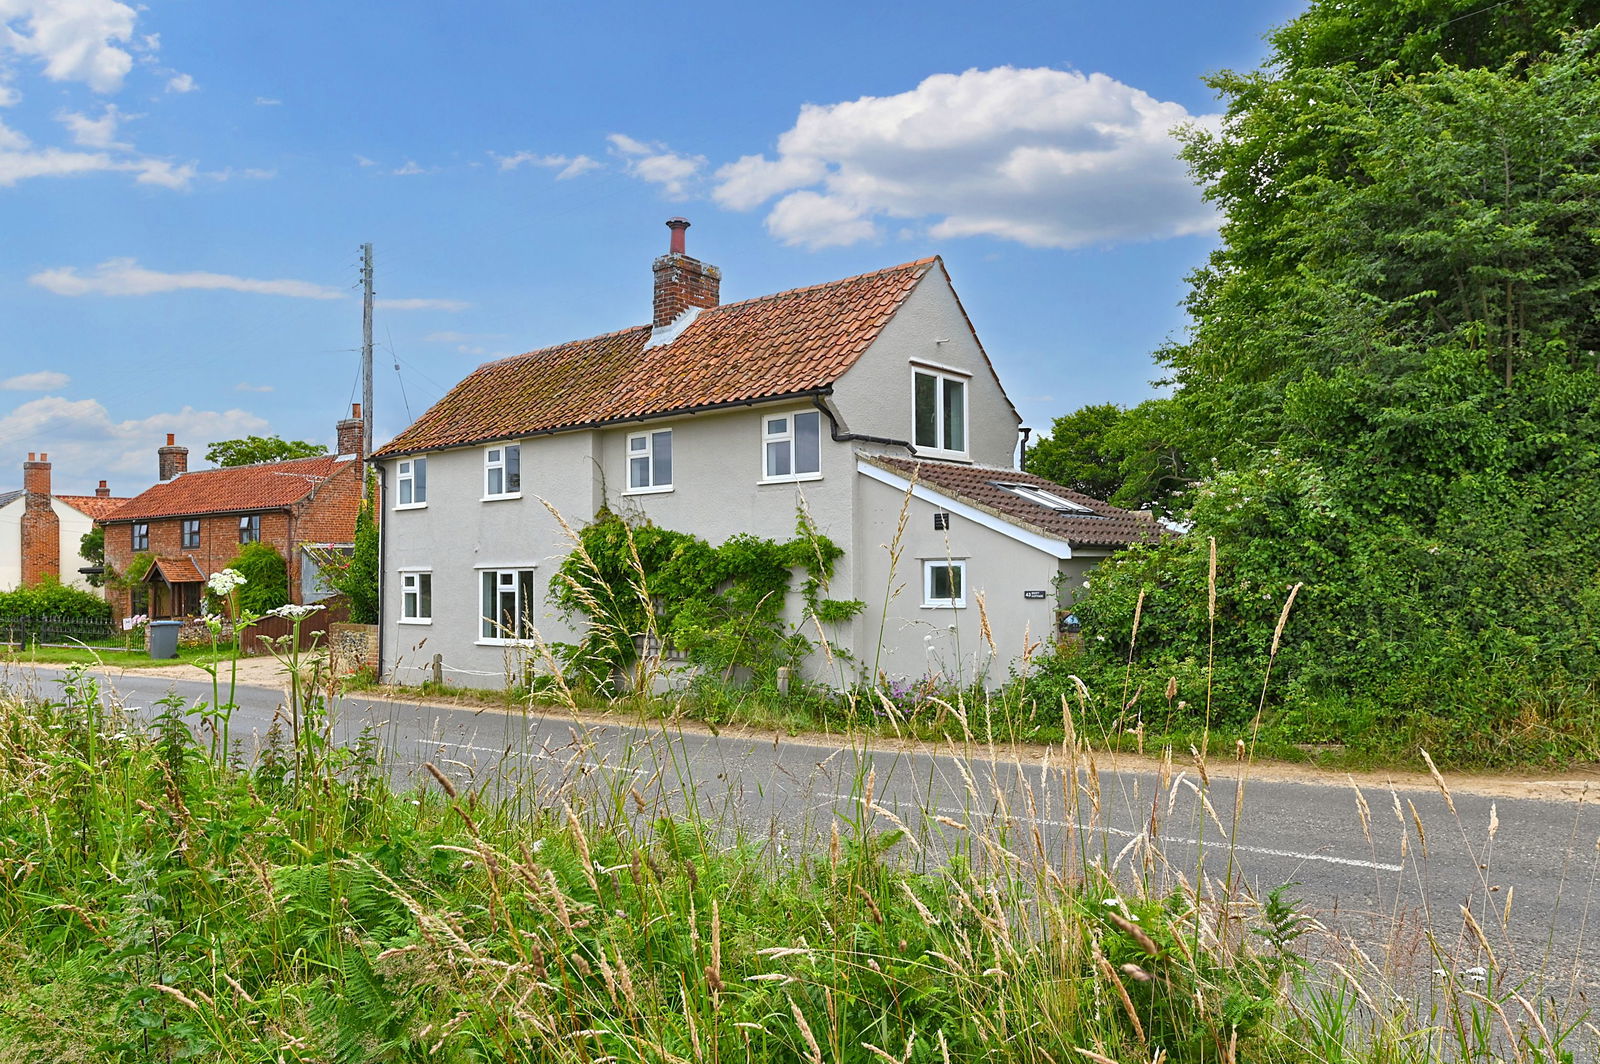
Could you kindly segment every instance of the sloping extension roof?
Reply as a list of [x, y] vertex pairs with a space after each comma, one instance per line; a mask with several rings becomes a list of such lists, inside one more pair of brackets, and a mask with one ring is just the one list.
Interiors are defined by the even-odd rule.
[[69, 495], [58, 495], [54, 497], [61, 502], [96, 520], [103, 519], [129, 501], [130, 497], [112, 497]]
[[295, 505], [352, 459], [325, 455], [310, 458], [189, 472], [155, 485], [100, 519], [109, 523], [157, 518], [281, 509]]
[[145, 577], [145, 582], [153, 582], [152, 577], [158, 576], [169, 584], [201, 582], [207, 579], [192, 559], [187, 557], [176, 558], [158, 557], [152, 563]]
[[0, 507], [4, 507], [17, 499], [26, 496], [26, 491], [19, 489], [4, 492], [0, 492]]
[[648, 347], [652, 329], [642, 326], [527, 353], [480, 366], [396, 438], [373, 453], [376, 458], [776, 398], [824, 392], [856, 362], [922, 278], [942, 263], [933, 257], [842, 280], [701, 310], [671, 341]]
[[[1140, 542], [1155, 542], [1163, 532], [1149, 512], [1123, 510], [1029, 473], [1013, 469], [859, 454], [860, 467], [870, 466], [890, 473], [902, 484], [911, 483], [1049, 539], [1059, 540], [1079, 548], [1117, 548]], [[1031, 498], [1002, 485], [1018, 486], [1048, 493], [1043, 502], [1035, 493]], [[1068, 505], [1060, 508], [1048, 504], [1050, 496]]]

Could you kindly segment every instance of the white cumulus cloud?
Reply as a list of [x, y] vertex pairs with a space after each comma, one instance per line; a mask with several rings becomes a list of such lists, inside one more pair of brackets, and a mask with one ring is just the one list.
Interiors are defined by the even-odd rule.
[[45, 370], [22, 374], [0, 381], [0, 389], [14, 391], [48, 391], [63, 388], [72, 380], [66, 373]]
[[137, 14], [134, 8], [114, 0], [0, 0], [0, 50], [39, 60], [50, 80], [81, 82], [97, 92], [108, 93], [120, 88], [134, 61], [126, 46], [132, 37]]
[[197, 410], [189, 406], [136, 419], [116, 420], [100, 401], [42, 397], [26, 402], [0, 417], [0, 438], [50, 452], [57, 482], [67, 491], [73, 483], [91, 484], [94, 476], [112, 475], [114, 494], [132, 495], [153, 484], [156, 474], [156, 451], [169, 431], [193, 453], [202, 453], [207, 442], [265, 432], [269, 422], [240, 408], [223, 411]]
[[607, 137], [613, 152], [622, 160], [627, 173], [642, 180], [660, 185], [664, 194], [671, 199], [686, 199], [692, 185], [699, 177], [708, 162], [703, 155], [687, 155], [673, 151], [664, 144], [643, 142], [625, 134], [615, 133]]
[[1209, 232], [1217, 221], [1177, 158], [1174, 131], [1188, 123], [1213, 125], [1217, 116], [1198, 116], [1103, 74], [1002, 67], [931, 76], [904, 94], [803, 107], [793, 127], [779, 137], [775, 156], [748, 155], [717, 170], [714, 199], [726, 208], [748, 210], [774, 200], [767, 217], [768, 230], [787, 243], [816, 247], [851, 243], [880, 236], [887, 220], [914, 221], [936, 237], [985, 235], [1041, 247], [1068, 247]]
[[92, 118], [85, 114], [76, 112], [61, 113], [58, 117], [78, 145], [90, 148], [128, 150], [131, 146], [117, 141], [118, 124], [127, 117], [114, 105], [108, 104], [98, 118]]
[[141, 267], [133, 258], [118, 258], [102, 262], [89, 273], [79, 273], [75, 267], [59, 267], [45, 270], [30, 276], [30, 283], [62, 296], [106, 295], [117, 296], [142, 296], [182, 290], [219, 290], [324, 300], [345, 298], [345, 292], [306, 281], [287, 279], [262, 280], [202, 271], [164, 272]]
[[166, 91], [170, 93], [185, 94], [195, 90], [199, 87], [192, 75], [181, 73], [170, 77], [166, 85]]

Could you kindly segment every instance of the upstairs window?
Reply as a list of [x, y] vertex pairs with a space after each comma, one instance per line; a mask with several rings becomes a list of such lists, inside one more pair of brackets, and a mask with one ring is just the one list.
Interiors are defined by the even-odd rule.
[[181, 548], [186, 549], [199, 549], [201, 541], [200, 519], [183, 519], [181, 529]]
[[136, 552], [147, 551], [149, 547], [149, 525], [145, 522], [134, 522], [131, 529], [131, 549]]
[[666, 491], [672, 488], [672, 430], [661, 430], [630, 435], [627, 442], [629, 491], [638, 493]]
[[398, 461], [396, 486], [397, 498], [397, 506], [404, 507], [425, 505], [427, 498], [427, 460], [423, 458]]
[[486, 570], [481, 573], [482, 611], [480, 623], [480, 640], [494, 642], [532, 638], [534, 631], [531, 617], [534, 604], [534, 572], [530, 569], [515, 570]]
[[768, 481], [787, 481], [819, 478], [820, 474], [820, 411], [803, 411], [784, 415], [767, 415], [763, 417], [763, 443], [764, 479]]
[[490, 498], [520, 495], [520, 444], [511, 444], [485, 448], [485, 497]]
[[261, 515], [247, 515], [239, 518], [239, 542], [242, 544], [259, 542], [261, 537]]
[[965, 379], [917, 368], [914, 372], [914, 443], [919, 451], [932, 451], [964, 456], [967, 451], [966, 431], [967, 413], [967, 388]]

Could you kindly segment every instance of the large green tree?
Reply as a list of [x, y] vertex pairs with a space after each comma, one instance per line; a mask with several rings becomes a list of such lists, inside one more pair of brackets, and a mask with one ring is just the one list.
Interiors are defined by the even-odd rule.
[[205, 459], [217, 466], [227, 467], [319, 456], [328, 453], [324, 445], [309, 441], [285, 440], [275, 435], [265, 437], [252, 435], [242, 438], [216, 441], [208, 445]]
[[1330, 739], [1405, 732], [1476, 758], [1596, 752], [1594, 680], [1600, 612], [1600, 88], [1594, 38], [1567, 30], [1597, 21], [1594, 4], [1503, 4], [1504, 27], [1467, 35], [1470, 5], [1321, 0], [1273, 37], [1276, 53], [1263, 70], [1214, 78], [1230, 105], [1220, 130], [1192, 134], [1184, 153], [1222, 214], [1222, 246], [1192, 280], [1193, 335], [1160, 355], [1178, 389], [1163, 411], [1185, 468], [1204, 472], [1187, 494], [1190, 536], [1106, 568], [1082, 614], [1124, 652], [1139, 589], [1147, 592], [1137, 664], [1157, 675], [1207, 661], [1209, 541], [1215, 537], [1220, 565], [1218, 638], [1226, 716], [1250, 718], [1280, 604], [1291, 584], [1305, 583], [1277, 669], [1276, 721]]

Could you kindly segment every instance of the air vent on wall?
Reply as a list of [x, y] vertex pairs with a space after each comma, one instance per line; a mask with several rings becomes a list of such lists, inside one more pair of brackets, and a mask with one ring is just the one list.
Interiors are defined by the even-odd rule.
[[940, 511], [933, 514], [933, 530], [940, 531], [948, 530], [950, 514], [946, 512]]

